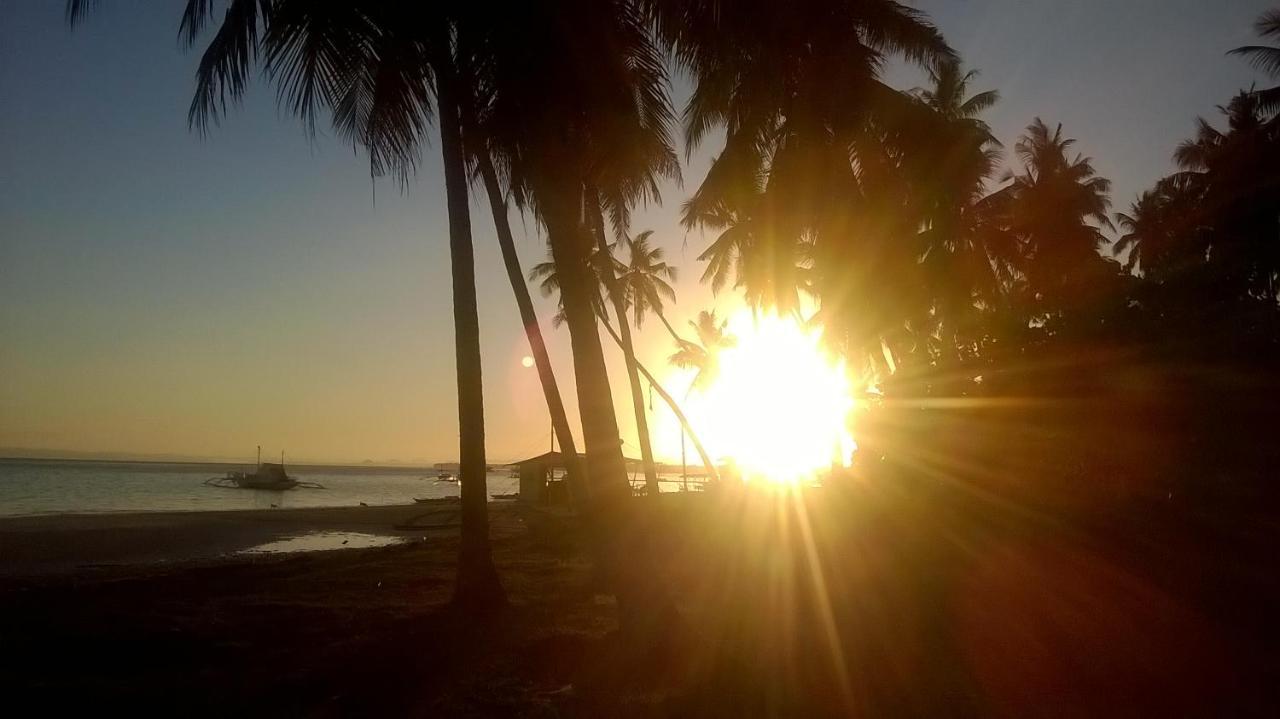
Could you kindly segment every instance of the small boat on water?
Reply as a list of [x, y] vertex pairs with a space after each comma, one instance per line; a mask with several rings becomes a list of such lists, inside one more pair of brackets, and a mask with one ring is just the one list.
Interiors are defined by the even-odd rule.
[[262, 463], [255, 472], [228, 472], [226, 476], [218, 479], [222, 482], [232, 484], [236, 487], [250, 489], [285, 490], [294, 488], [301, 483], [293, 477], [288, 476], [282, 464]]
[[205, 485], [230, 488], [256, 489], [281, 491], [297, 487], [316, 488], [324, 488], [320, 484], [312, 482], [304, 482], [288, 475], [284, 467], [282, 451], [280, 464], [261, 462], [261, 451], [259, 446], [258, 454], [259, 460], [257, 470], [253, 472], [229, 472], [223, 477], [217, 477], [206, 480]]
[[441, 471], [436, 477], [437, 481], [458, 481], [456, 477], [453, 474], [446, 472]]

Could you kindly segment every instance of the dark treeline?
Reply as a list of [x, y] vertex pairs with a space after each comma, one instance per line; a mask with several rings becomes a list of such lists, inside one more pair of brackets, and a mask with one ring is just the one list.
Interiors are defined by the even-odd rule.
[[[586, 466], [573, 471], [575, 497], [589, 518], [602, 577], [616, 589], [624, 625], [664, 617], [669, 607], [646, 562], [639, 501], [631, 499], [599, 330], [604, 326], [622, 348], [646, 465], [652, 466], [642, 399], [645, 371], [631, 347], [631, 328], [652, 312], [672, 331], [681, 363], [701, 356], [663, 317], [663, 280], [675, 276], [630, 225], [632, 209], [660, 198], [662, 182], [681, 177], [675, 135], [682, 130], [686, 150], [712, 149], [712, 168], [681, 204], [684, 227], [708, 231], [703, 281], [740, 292], [752, 306], [787, 313], [822, 328], [826, 342], [860, 378], [878, 377], [884, 401], [859, 421], [860, 461], [871, 475], [880, 466], [1051, 505], [1064, 498], [1174, 501], [1197, 487], [1265, 488], [1266, 403], [1276, 397], [1280, 199], [1277, 89], [1244, 90], [1175, 151], [1179, 172], [1158, 181], [1125, 212], [1113, 214], [1110, 187], [1065, 127], [1035, 117], [1010, 149], [996, 141], [981, 114], [997, 102], [924, 14], [890, 0], [744, 0], [579, 0], [506, 4], [189, 0], [179, 34], [188, 45], [203, 45], [190, 117], [193, 128], [207, 132], [261, 70], [308, 129], [328, 115], [340, 137], [368, 151], [373, 173], [409, 180], [431, 146], [442, 158], [448, 201], [457, 349], [464, 522], [457, 597], [468, 606], [500, 605], [502, 591], [488, 555], [482, 386], [468, 194], [487, 197], [561, 446], [575, 448], [508, 227], [508, 202], [534, 221], [547, 241], [550, 259], [538, 272], [559, 296], [571, 344]], [[928, 75], [923, 88], [889, 88], [881, 72], [890, 61], [914, 64]], [[1276, 49], [1260, 45], [1238, 51], [1274, 77], [1280, 70]], [[676, 109], [668, 78], [677, 71], [692, 78], [692, 96]], [[1258, 21], [1267, 41], [1280, 34], [1280, 12]], [[72, 22], [93, 2], [71, 0]], [[599, 262], [627, 248], [631, 262]]]

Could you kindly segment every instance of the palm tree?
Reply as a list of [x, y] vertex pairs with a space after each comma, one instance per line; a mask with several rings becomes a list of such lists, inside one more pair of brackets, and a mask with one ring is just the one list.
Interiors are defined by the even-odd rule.
[[503, 8], [501, 22], [495, 22], [491, 7], [468, 7], [458, 32], [459, 41], [475, 58], [479, 81], [493, 93], [485, 111], [486, 140], [496, 163], [504, 169], [514, 202], [544, 228], [557, 274], [572, 350], [590, 493], [587, 519], [595, 535], [593, 545], [599, 565], [617, 594], [624, 633], [641, 639], [673, 606], [660, 583], [654, 583], [630, 490], [599, 332], [597, 309], [597, 275], [591, 258], [599, 240], [596, 210], [607, 213], [616, 232], [624, 230], [629, 209], [639, 202], [657, 200], [657, 179], [678, 172], [669, 132], [674, 119], [663, 51], [654, 41], [649, 22], [630, 0], [568, 0], [564, 2], [517, 3]]
[[1201, 189], [1201, 221], [1209, 229], [1207, 250], [1219, 299], [1255, 298], [1274, 302], [1280, 289], [1276, 279], [1280, 271], [1280, 244], [1277, 240], [1277, 208], [1280, 204], [1280, 182], [1275, 171], [1280, 161], [1280, 124], [1265, 119], [1260, 98], [1257, 93], [1241, 92], [1220, 110], [1227, 118], [1227, 129], [1219, 130], [1201, 118], [1195, 139], [1182, 143], [1175, 153], [1175, 159], [1184, 171]]
[[1117, 257], [1127, 251], [1126, 270], [1140, 272], [1147, 281], [1161, 285], [1204, 263], [1209, 255], [1201, 214], [1205, 183], [1199, 173], [1187, 171], [1173, 174], [1158, 181], [1153, 188], [1144, 192], [1131, 205], [1129, 211], [1116, 214], [1116, 224], [1123, 233], [1112, 248]]
[[[688, 322], [698, 338], [697, 342], [686, 341], [676, 336], [677, 351], [668, 358], [668, 362], [677, 367], [695, 370], [695, 375], [685, 393], [685, 400], [696, 389], [703, 389], [712, 384], [719, 374], [721, 352], [736, 345], [736, 338], [726, 332], [727, 320], [720, 320], [714, 311], [704, 311], [699, 312], [696, 320]], [[682, 477], [684, 485], [684, 491], [688, 492], [687, 473], [683, 471], [685, 464], [685, 454], [684, 433], [681, 434]]]
[[912, 91], [926, 112], [913, 114], [899, 126], [904, 168], [914, 187], [912, 202], [921, 218], [920, 261], [932, 300], [935, 333], [946, 339], [946, 350], [960, 359], [971, 353], [977, 338], [974, 332], [982, 312], [995, 306], [1010, 280], [1017, 255], [1016, 241], [1004, 230], [1006, 200], [999, 192], [988, 194], [988, 186], [1000, 161], [1000, 146], [979, 114], [999, 100], [995, 90], [968, 96], [968, 88], [978, 71], [962, 72], [959, 62], [947, 59], [928, 71], [933, 86]]
[[721, 352], [737, 345], [737, 339], [727, 332], [727, 320], [721, 320], [714, 311], [700, 311], [695, 321], [688, 322], [698, 340], [694, 342], [677, 339], [678, 350], [670, 356], [668, 361], [674, 366], [697, 371], [685, 396], [697, 389], [702, 389], [710, 385], [719, 376], [719, 360]]
[[[565, 460], [570, 490], [575, 502], [585, 502], [587, 495], [584, 473], [579, 466], [578, 453], [546, 346], [524, 277], [515, 245], [508, 215], [508, 205], [494, 164], [487, 147], [475, 147], [476, 141], [470, 150], [487, 195], [505, 268], [512, 288], [551, 419], [553, 430], [560, 442], [561, 452]], [[483, 130], [472, 109], [468, 114], [472, 137], [483, 138]]]
[[682, 213], [685, 226], [736, 231], [722, 235], [704, 257], [712, 262], [711, 278], [723, 278], [733, 265], [749, 299], [798, 316], [801, 288], [816, 298], [826, 340], [861, 353], [873, 347], [878, 355], [881, 340], [913, 303], [897, 286], [877, 279], [909, 271], [917, 260], [901, 237], [915, 235], [915, 223], [898, 220], [896, 192], [872, 165], [882, 160], [864, 152], [883, 148], [884, 130], [873, 125], [905, 102], [905, 98], [879, 81], [879, 70], [891, 55], [926, 66], [954, 55], [939, 33], [919, 12], [891, 0], [811, 0], [794, 4], [751, 0], [733, 4], [733, 12], [722, 12], [719, 4], [671, 1], [655, 14], [658, 27], [673, 49], [678, 62], [695, 80], [684, 115], [686, 143], [692, 150], [714, 129], [724, 128], [726, 144]]
[[651, 312], [658, 316], [670, 334], [678, 340], [678, 335], [664, 315], [664, 301], [674, 303], [676, 298], [675, 292], [670, 283], [677, 280], [678, 270], [663, 260], [665, 252], [661, 247], [650, 246], [652, 231], [646, 230], [625, 241], [629, 256], [628, 262], [621, 266], [620, 284], [633, 315], [635, 326], [640, 328], [647, 313]]
[[[460, 86], [452, 17], [435, 9], [365, 2], [318, 4], [295, 0], [231, 0], [201, 59], [188, 121], [203, 133], [225, 113], [227, 100], [238, 101], [246, 89], [251, 70], [258, 63], [278, 86], [278, 98], [313, 131], [318, 113], [329, 110], [338, 133], [368, 150], [374, 175], [392, 171], [405, 179], [414, 171], [432, 113], [438, 116], [446, 188], [452, 280], [460, 439], [459, 453], [462, 502], [462, 531], [454, 602], [473, 611], [505, 605], [505, 596], [492, 561], [488, 533], [486, 469], [480, 344], [460, 99], [469, 92]], [[205, 0], [188, 0], [179, 34], [192, 46], [216, 16], [214, 4]], [[68, 19], [75, 24], [92, 3], [88, 0], [69, 0]]]
[[[713, 480], [718, 478], [718, 472], [712, 459], [701, 442], [679, 404], [645, 366], [637, 359], [635, 365], [638, 373], [643, 376], [650, 386], [670, 408], [682, 426], [684, 434], [692, 441], [708, 475]], [[541, 294], [545, 297], [551, 297], [560, 292], [560, 281], [556, 264], [551, 260], [534, 265], [529, 274], [529, 279], [538, 283]], [[594, 304], [602, 325], [618, 347], [625, 352], [625, 343], [622, 337], [609, 321], [601, 293], [597, 292]], [[558, 327], [565, 322], [563, 295], [560, 293], [558, 313], [553, 317], [553, 325]], [[592, 266], [600, 267], [602, 263], [596, 260]]]
[[[595, 265], [596, 272], [614, 309], [621, 335], [620, 347], [623, 351], [644, 475], [645, 479], [646, 495], [656, 500], [660, 491], [656, 467], [635, 350], [627, 316], [628, 289], [617, 275], [618, 264], [605, 237], [604, 221], [598, 196], [589, 200], [588, 210], [591, 214], [594, 236], [596, 240]], [[598, 310], [603, 320], [608, 321], [601, 305]]]
[[1041, 313], [1056, 316], [1067, 310], [1085, 294], [1094, 293], [1109, 270], [1099, 251], [1110, 242], [1101, 230], [1113, 226], [1108, 214], [1110, 181], [1096, 175], [1090, 159], [1081, 155], [1068, 156], [1076, 140], [1063, 136], [1060, 124], [1053, 131], [1038, 117], [1015, 145], [1015, 154], [1022, 166], [1021, 172], [1010, 171], [1006, 177], [1011, 180], [1010, 230], [1020, 239], [1025, 257], [1023, 269], [1032, 304], [1039, 305]]
[[656, 194], [637, 158], [652, 157], [656, 147], [669, 146], [665, 127], [672, 117], [661, 50], [652, 44], [647, 24], [624, 2], [581, 2], [569, 4], [524, 3], [509, 8], [501, 24], [479, 16], [473, 22], [478, 31], [464, 33], [483, 58], [483, 81], [493, 88], [493, 100], [487, 109], [490, 146], [510, 177], [513, 198], [521, 208], [530, 209], [545, 228], [559, 277], [571, 345], [594, 506], [617, 506], [629, 492], [594, 306], [596, 274], [590, 264], [595, 231], [588, 198], [619, 199], [606, 208], [618, 216], [635, 197]]
[[1131, 204], [1129, 213], [1116, 213], [1116, 223], [1124, 233], [1113, 246], [1113, 253], [1118, 256], [1127, 251], [1128, 255], [1125, 264], [1125, 270], [1132, 271], [1136, 268], [1150, 272], [1154, 257], [1160, 250], [1159, 244], [1168, 239], [1167, 230], [1164, 226], [1162, 214], [1165, 208], [1165, 200], [1156, 189], [1143, 192], [1135, 202]]
[[[1254, 67], [1264, 72], [1273, 78], [1280, 78], [1280, 47], [1264, 45], [1247, 45], [1233, 49], [1227, 54], [1243, 56], [1248, 59]], [[1280, 41], [1280, 9], [1273, 9], [1262, 14], [1255, 23], [1255, 31], [1260, 37]], [[1266, 115], [1275, 116], [1280, 112], [1280, 86], [1257, 91], [1254, 93], [1261, 111]]]
[[990, 136], [989, 127], [979, 119], [980, 115], [998, 102], [1000, 94], [994, 89], [967, 96], [969, 85], [980, 74], [975, 68], [963, 73], [959, 59], [945, 58], [928, 68], [927, 72], [931, 86], [926, 88], [917, 88], [912, 92], [922, 103], [946, 120], [966, 122]]

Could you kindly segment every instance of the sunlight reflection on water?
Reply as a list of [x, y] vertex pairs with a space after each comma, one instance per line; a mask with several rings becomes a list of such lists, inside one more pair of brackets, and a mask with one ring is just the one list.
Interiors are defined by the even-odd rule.
[[258, 545], [240, 551], [241, 554], [258, 554], [267, 553], [271, 554], [379, 547], [405, 543], [407, 539], [400, 537], [367, 534], [355, 532], [325, 531], [295, 536]]

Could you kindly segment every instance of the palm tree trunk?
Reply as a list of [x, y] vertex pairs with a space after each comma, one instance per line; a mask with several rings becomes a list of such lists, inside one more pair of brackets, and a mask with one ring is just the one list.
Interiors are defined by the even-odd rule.
[[[675, 400], [656, 380], [653, 376], [638, 360], [636, 364], [637, 369], [672, 410], [698, 453], [711, 480], [718, 480], [718, 472], [713, 462], [698, 438], [691, 425]], [[601, 323], [614, 341], [621, 347], [622, 340], [612, 327], [607, 318], [602, 316]]]
[[619, 621], [623, 636], [638, 644], [652, 642], [669, 631], [677, 610], [657, 572], [653, 553], [648, 549], [652, 534], [648, 513], [631, 498], [596, 315], [598, 291], [597, 277], [589, 264], [592, 244], [589, 230], [582, 221], [581, 186], [565, 190], [567, 165], [562, 157], [544, 158], [534, 169], [554, 170], [554, 176], [533, 177], [542, 217], [546, 226], [560, 284], [565, 320], [569, 327], [584, 439], [587, 477], [590, 487], [586, 516], [599, 577], [617, 596]]
[[504, 263], [516, 300], [551, 418], [554, 433], [559, 437], [561, 453], [565, 460], [571, 493], [575, 502], [581, 504], [587, 497], [587, 486], [578, 461], [578, 455], [558, 386], [516, 251], [507, 211], [507, 206], [491, 159], [487, 152], [475, 152], [476, 157], [489, 200]]
[[559, 277], [566, 324], [569, 328], [579, 409], [582, 422], [587, 478], [592, 504], [607, 503], [630, 495], [610, 385], [599, 336], [594, 306], [595, 278], [588, 264], [587, 250], [591, 246], [575, 209], [580, 206], [572, 197], [560, 198], [551, 196], [554, 191], [542, 190], [539, 195], [544, 222], [547, 228], [552, 257]]
[[678, 334], [670, 323], [665, 317], [664, 313], [660, 311], [655, 311], [656, 316], [657, 315], [664, 326], [671, 335], [678, 345], [683, 345], [685, 341]]
[[645, 475], [646, 492], [649, 497], [658, 498], [659, 488], [643, 396], [643, 389], [640, 383], [632, 338], [626, 315], [624, 301], [612, 263], [612, 254], [605, 239], [602, 216], [597, 192], [591, 191], [587, 195], [588, 211], [591, 215], [597, 250], [600, 254], [602, 275], [607, 287], [621, 331], [621, 344], [628, 376], [643, 467]]
[[506, 598], [492, 561], [488, 527], [486, 466], [480, 341], [472, 243], [464, 153], [451, 62], [447, 60], [435, 63], [441, 139], [449, 223], [460, 441], [459, 470], [461, 501], [461, 533], [458, 570], [453, 599], [455, 604], [470, 611], [481, 611], [504, 605]]

